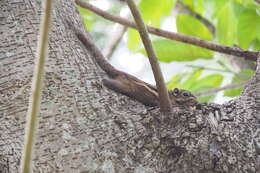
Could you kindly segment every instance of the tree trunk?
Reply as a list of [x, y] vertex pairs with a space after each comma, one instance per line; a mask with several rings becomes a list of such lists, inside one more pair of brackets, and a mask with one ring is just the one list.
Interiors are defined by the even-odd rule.
[[[260, 106], [260, 58], [258, 58], [256, 74], [241, 96], [223, 105], [217, 105], [219, 110], [215, 112], [216, 105], [207, 105], [202, 110], [193, 110], [174, 106], [174, 114], [170, 117], [161, 116], [158, 109], [150, 110], [136, 101], [107, 89], [102, 84], [101, 79], [107, 75], [100, 70], [91, 54], [76, 37], [70, 25], [74, 25], [84, 31], [84, 27], [73, 1], [57, 0], [53, 12], [53, 21], [49, 43], [49, 56], [46, 63], [46, 71], [42, 97], [42, 101], [33, 162], [33, 172], [87, 172], [110, 172], [143, 172], [156, 173], [160, 172], [197, 173], [229, 173], [246, 172], [250, 173], [259, 172], [260, 154]], [[0, 54], [0, 168], [2, 172], [19, 172], [21, 154], [23, 149], [25, 120], [30, 92], [30, 88], [35, 56], [40, 19], [41, 7], [40, 1], [29, 0], [23, 1], [15, 1], [1, 0], [0, 25], [1, 41]]]

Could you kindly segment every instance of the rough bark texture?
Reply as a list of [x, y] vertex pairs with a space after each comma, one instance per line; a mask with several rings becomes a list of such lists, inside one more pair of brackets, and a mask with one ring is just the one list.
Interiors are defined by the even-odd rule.
[[[106, 75], [97, 66], [90, 54], [80, 43], [68, 26], [68, 22], [76, 25], [83, 30], [83, 26], [73, 1], [57, 0], [53, 15], [53, 24], [49, 44], [50, 53], [46, 63], [46, 71], [39, 124], [38, 137], [36, 142], [33, 166], [34, 172], [97, 172], [120, 172], [146, 172], [153, 173], [157, 172], [200, 173], [246, 172], [250, 173], [259, 172], [260, 154], [260, 77], [260, 58], [258, 58], [258, 67], [251, 84], [246, 88], [241, 97], [222, 105], [205, 105], [203, 110], [189, 110], [182, 108], [174, 107], [174, 114], [169, 117], [160, 115], [157, 109], [148, 110], [141, 104], [124, 96], [115, 93], [102, 86], [101, 79]], [[23, 143], [25, 119], [30, 90], [30, 84], [33, 68], [41, 8], [39, 1], [29, 0], [19, 0], [13, 1], [1, 0], [0, 25], [0, 119], [0, 172], [18, 172]], [[214, 111], [216, 106], [220, 111]]]

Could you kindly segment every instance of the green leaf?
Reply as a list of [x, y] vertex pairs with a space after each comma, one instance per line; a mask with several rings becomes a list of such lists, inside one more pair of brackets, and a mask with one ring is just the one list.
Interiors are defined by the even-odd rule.
[[[186, 88], [190, 88], [193, 92], [198, 92], [203, 91], [209, 89], [215, 88], [220, 86], [223, 80], [223, 76], [219, 74], [212, 74], [200, 79], [196, 79], [198, 80], [193, 81], [191, 79], [187, 79], [188, 80], [183, 83], [182, 87]], [[190, 80], [192, 81], [190, 82]]]
[[240, 3], [242, 3], [243, 0], [235, 0], [235, 2]]
[[257, 31], [257, 35], [256, 36], [259, 42], [260, 42], [260, 31]]
[[193, 7], [193, 2], [190, 0], [181, 0], [185, 5], [192, 9]]
[[[260, 50], [260, 41], [258, 41], [258, 39], [256, 40], [254, 40], [252, 44], [252, 47], [254, 51], [256, 51]], [[260, 39], [259, 39], [259, 40], [260, 40]]]
[[[196, 81], [201, 75], [203, 71], [204, 70], [198, 69], [200, 70], [196, 70], [191, 73], [182, 73], [174, 75], [170, 80], [170, 81], [167, 82], [167, 87], [170, 91], [171, 90], [177, 87], [177, 88], [188, 89], [192, 89], [193, 85]], [[184, 82], [183, 79], [185, 78], [186, 78]]]
[[129, 50], [133, 51], [134, 52], [135, 52], [141, 49], [141, 46], [142, 44], [140, 36], [137, 30], [131, 29], [129, 27], [128, 32], [128, 46]]
[[163, 2], [155, 0], [142, 0], [139, 5], [139, 8], [141, 12], [143, 20], [150, 25], [154, 26], [159, 27], [161, 23], [161, 19], [162, 17], [170, 14], [171, 10], [174, 6], [176, 2], [176, 0], [164, 0]]
[[171, 90], [177, 87], [178, 87], [178, 85], [181, 81], [187, 74], [183, 73], [180, 73], [175, 75], [167, 82], [166, 87], [170, 90]]
[[207, 10], [205, 15], [210, 16], [212, 18], [216, 18], [221, 10], [229, 1], [230, 0], [204, 0], [204, 4], [205, 4]]
[[198, 81], [197, 89], [195, 86], [194, 89], [195, 87], [194, 91], [196, 88], [198, 92], [199, 91], [203, 91], [201, 89], [202, 87], [200, 86], [204, 86], [205, 88], [205, 86], [213, 88], [218, 87], [220, 86], [222, 82], [224, 77], [222, 75], [218, 74], [213, 74], [209, 75], [199, 80]]
[[[203, 48], [201, 48], [183, 43], [171, 40], [154, 40], [153, 43], [154, 48], [156, 52], [157, 58], [158, 56], [159, 61], [163, 62], [180, 61], [190, 61], [195, 60], [199, 58], [206, 59], [211, 59], [213, 56], [213, 52]], [[140, 52], [144, 53], [145, 55], [143, 48]]]
[[176, 24], [178, 32], [188, 35], [198, 37], [207, 40], [212, 40], [212, 35], [211, 33], [205, 25], [195, 18], [191, 16], [184, 14], [179, 14], [176, 18]]
[[203, 72], [203, 70], [201, 69], [197, 69], [199, 70], [196, 70], [188, 76], [188, 77], [182, 84], [181, 83], [179, 87], [182, 88], [192, 90], [194, 91], [194, 86], [196, 85], [197, 81], [197, 80], [201, 75]]
[[209, 102], [213, 100], [215, 96], [211, 95], [207, 96], [197, 98], [197, 101], [200, 103], [204, 103]]
[[[244, 87], [240, 87], [242, 88], [237, 88], [230, 90], [228, 90], [224, 91], [224, 96], [230, 97], [234, 97], [239, 96], [242, 91]], [[236, 83], [234, 82], [232, 81], [232, 83]]]
[[[232, 80], [232, 84], [240, 82], [247, 80], [253, 76], [254, 73], [255, 72], [249, 69], [245, 69], [243, 70], [237, 74], [233, 76]], [[232, 97], [239, 96], [242, 91], [244, 87], [239, 87], [241, 88], [236, 88], [231, 90], [227, 90], [224, 92], [224, 96]]]
[[195, 0], [197, 1], [193, 1], [194, 9], [194, 11], [198, 13], [198, 14], [202, 14], [204, 10], [204, 0]]
[[87, 10], [79, 6], [77, 6], [79, 11], [84, 23], [86, 28], [88, 28], [89, 31], [91, 31], [93, 26], [93, 24], [96, 18], [93, 14], [94, 13], [89, 12], [89, 10]]
[[237, 27], [236, 29], [237, 24], [237, 20], [234, 13], [232, 6], [232, 2], [230, 0], [230, 2], [225, 4], [225, 5], [219, 12], [217, 18], [217, 35], [218, 42], [225, 45], [232, 46], [234, 45], [236, 37]]
[[247, 7], [255, 8], [259, 8], [259, 4], [256, 4], [258, 3], [253, 0], [242, 0], [244, 6]]
[[235, 82], [239, 82], [245, 80], [247, 80], [252, 77], [255, 72], [253, 70], [249, 69], [244, 69], [242, 70], [234, 76]]
[[[219, 87], [222, 83], [224, 77], [222, 75], [218, 74], [211, 74], [199, 80], [197, 80], [193, 87], [191, 91], [194, 93], [204, 91], [215, 88]], [[198, 101], [201, 102], [207, 102], [213, 100], [215, 96], [215, 94], [211, 95], [198, 98]]]
[[246, 9], [241, 3], [235, 2], [233, 4], [233, 10], [236, 17], [238, 19], [243, 11]]
[[248, 49], [250, 45], [251, 42], [259, 35], [260, 35], [260, 15], [258, 15], [254, 9], [246, 9], [248, 10], [244, 10], [240, 15], [238, 23], [238, 42], [240, 47], [244, 49]]
[[[186, 89], [191, 91], [194, 93], [208, 90], [214, 88], [216, 88], [220, 86], [222, 82], [224, 77], [222, 75], [218, 74], [212, 74], [205, 77], [201, 79], [199, 79], [201, 76], [203, 72], [203, 70], [197, 70], [190, 74], [184, 73], [178, 74], [172, 77], [170, 81], [167, 84], [167, 88], [171, 90], [177, 87], [177, 88]], [[201, 97], [199, 99], [200, 102], [204, 102], [212, 100], [214, 97], [214, 95], [209, 95], [211, 96]], [[182, 80], [185, 79], [184, 81]]]
[[194, 0], [196, 1], [192, 0], [182, 0], [182, 4], [183, 3], [187, 6], [193, 11], [199, 14], [203, 14], [202, 13], [204, 10], [204, 0]]
[[[142, 0], [139, 5], [139, 6], [143, 20], [150, 25], [158, 27], [160, 26], [162, 17], [163, 17], [170, 14], [171, 10], [174, 6], [176, 2], [176, 0], [164, 0], [164, 2], [163, 3], [159, 1], [149, 0]], [[128, 47], [131, 51], [136, 52], [142, 47], [142, 42], [140, 37], [138, 31], [137, 31], [133, 29], [128, 29]]]

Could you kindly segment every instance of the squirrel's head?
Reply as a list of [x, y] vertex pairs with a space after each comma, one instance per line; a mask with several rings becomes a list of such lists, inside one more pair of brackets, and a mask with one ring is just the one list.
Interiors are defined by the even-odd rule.
[[176, 88], [172, 90], [168, 93], [170, 93], [170, 97], [173, 103], [173, 104], [177, 104], [176, 103], [180, 105], [194, 106], [198, 104], [196, 97], [189, 91], [188, 90], [184, 90]]

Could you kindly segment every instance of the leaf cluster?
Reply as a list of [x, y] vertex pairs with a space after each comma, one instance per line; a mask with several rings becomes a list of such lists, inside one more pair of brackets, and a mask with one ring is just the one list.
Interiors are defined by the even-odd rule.
[[[179, 33], [204, 39], [205, 40], [212, 41], [224, 45], [231, 46], [235, 45], [241, 49], [256, 50], [260, 50], [260, 6], [253, 0], [166, 0], [162, 1], [146, 0], [140, 0], [138, 6], [142, 14], [145, 24], [156, 27], [162, 27], [166, 20], [171, 21], [177, 27], [170, 29]], [[160, 37], [152, 36], [152, 42], [157, 56], [160, 62], [187, 62], [187, 64], [197, 60], [203, 60], [203, 64], [212, 63], [209, 65], [220, 68], [208, 74], [209, 69], [205, 68], [192, 67], [192, 72], [182, 72], [174, 76], [166, 83], [169, 89], [177, 87], [197, 92], [214, 88], [220, 87], [227, 76], [224, 74], [230, 73], [232, 83], [238, 82], [250, 78], [253, 74], [253, 70], [247, 69], [237, 69], [229, 62], [225, 56], [221, 56], [215, 52], [206, 49], [183, 43], [171, 40], [164, 39]], [[128, 29], [127, 34], [127, 43], [128, 49], [132, 52], [146, 54], [137, 31], [132, 29]], [[208, 25], [200, 19], [185, 13], [180, 12], [175, 17], [171, 14], [176, 11], [177, 4], [182, 4], [198, 16], [200, 16], [214, 27], [214, 32], [210, 29]], [[81, 9], [80, 11], [88, 28], [93, 26], [98, 20], [98, 18], [86, 11]], [[242, 88], [226, 91], [223, 95], [231, 97], [238, 96], [242, 90]], [[119, 14], [119, 9], [124, 7], [123, 3], [113, 3], [109, 11]], [[212, 96], [201, 98], [201, 101], [208, 101], [215, 97], [211, 95]]]

